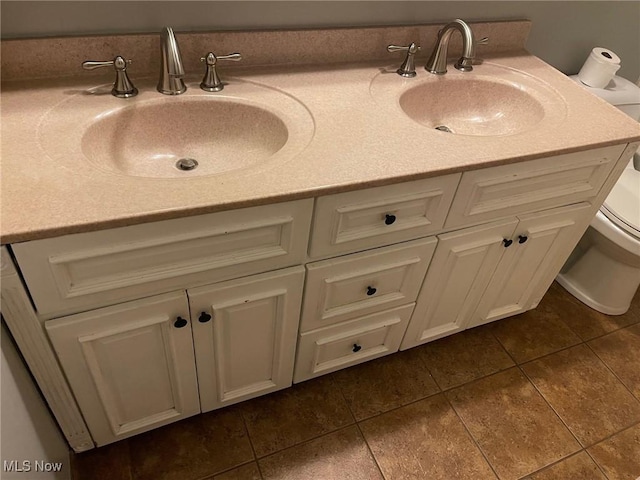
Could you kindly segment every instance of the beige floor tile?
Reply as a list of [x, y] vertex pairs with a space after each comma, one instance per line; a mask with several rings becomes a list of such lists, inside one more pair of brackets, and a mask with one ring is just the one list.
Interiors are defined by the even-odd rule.
[[587, 346], [582, 344], [523, 365], [523, 370], [581, 443], [585, 446], [591, 445], [640, 420], [640, 404]]
[[591, 341], [589, 345], [596, 353], [599, 357], [618, 377], [632, 392], [640, 400], [640, 324], [636, 324], [631, 326], [617, 331]]
[[[624, 327], [638, 322], [638, 318], [640, 314], [640, 300], [637, 306], [633, 307], [626, 314], [613, 316], [603, 314], [589, 307], [581, 302], [570, 294], [560, 285], [554, 282], [545, 296], [544, 301], [549, 301], [549, 305], [572, 330], [585, 341], [601, 336]], [[636, 295], [639, 300], [640, 296]]]
[[495, 470], [502, 480], [516, 479], [536, 471], [579, 450], [579, 444], [558, 418], [534, 387], [516, 367], [446, 392], [447, 396]]
[[260, 466], [265, 480], [383, 480], [379, 470], [368, 448], [357, 427], [354, 425], [282, 451], [259, 460]]
[[588, 451], [593, 458], [604, 471], [609, 480], [633, 480], [640, 476], [640, 423], [588, 449]]
[[492, 327], [482, 326], [455, 334], [417, 348], [438, 385], [444, 390], [449, 389], [508, 368], [514, 365], [513, 361], [491, 332]]
[[110, 480], [132, 480], [129, 446], [127, 439], [118, 442], [78, 454], [71, 454], [71, 476], [72, 480], [103, 480], [108, 478]]
[[361, 420], [429, 396], [440, 391], [416, 350], [412, 349], [405, 352], [401, 352], [363, 364], [340, 371], [335, 375], [344, 396], [356, 420]]
[[129, 438], [133, 476], [133, 480], [197, 480], [229, 469], [253, 460], [254, 456], [240, 413], [236, 407], [230, 407], [225, 409], [200, 415], [133, 437]]
[[592, 459], [585, 451], [581, 452], [561, 461], [554, 465], [534, 474], [527, 478], [527, 480], [607, 480], [603, 473]]
[[295, 385], [290, 388], [262, 397], [241, 404], [242, 411], [253, 446], [258, 457], [264, 456], [335, 430], [355, 422], [333, 376], [329, 375]]
[[577, 344], [582, 340], [561, 320], [560, 316], [553, 307], [554, 303], [549, 301], [549, 293], [540, 305], [535, 309], [522, 314], [501, 320], [493, 324], [493, 333], [500, 342], [517, 363], [522, 363]]
[[459, 419], [442, 394], [425, 399], [360, 423], [362, 431], [384, 475], [386, 480], [463, 480], [467, 479], [488, 480], [496, 477]]
[[213, 477], [210, 477], [210, 480], [262, 480], [262, 477], [260, 471], [256, 462], [251, 463], [247, 464]]

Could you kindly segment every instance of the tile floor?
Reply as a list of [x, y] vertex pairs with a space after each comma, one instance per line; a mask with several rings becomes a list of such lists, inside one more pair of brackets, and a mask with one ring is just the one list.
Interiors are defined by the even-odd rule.
[[477, 328], [429, 344], [319, 378], [270, 395], [202, 415], [73, 457], [73, 480], [290, 480], [511, 479], [544, 480], [635, 479], [640, 476], [640, 292], [627, 315], [612, 317], [590, 310], [554, 283], [537, 310]]

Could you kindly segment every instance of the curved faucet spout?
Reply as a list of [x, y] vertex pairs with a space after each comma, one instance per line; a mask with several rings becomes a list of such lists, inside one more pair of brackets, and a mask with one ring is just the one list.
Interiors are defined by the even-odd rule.
[[447, 72], [446, 68], [448, 44], [452, 33], [457, 30], [461, 33], [463, 42], [463, 49], [462, 56], [456, 63], [454, 67], [462, 71], [472, 71], [472, 62], [475, 57], [475, 39], [472, 30], [465, 21], [457, 19], [445, 25], [439, 32], [436, 45], [425, 67], [426, 70], [435, 74], [443, 74]]
[[157, 87], [158, 91], [164, 94], [173, 95], [184, 93], [186, 86], [183, 80], [184, 72], [181, 55], [177, 41], [171, 27], [165, 27], [161, 32], [160, 39], [161, 61], [161, 66], [159, 82]]

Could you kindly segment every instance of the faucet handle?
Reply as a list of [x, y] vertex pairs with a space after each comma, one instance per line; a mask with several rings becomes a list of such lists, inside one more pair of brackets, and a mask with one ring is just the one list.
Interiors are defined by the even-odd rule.
[[489, 43], [489, 37], [485, 37], [475, 40], [475, 44], [478, 45], [485, 45]]
[[200, 61], [206, 63], [206, 71], [203, 79], [200, 85], [200, 89], [210, 92], [216, 92], [220, 91], [225, 87], [219, 76], [216, 68], [218, 60], [238, 61], [242, 60], [242, 55], [239, 53], [233, 53], [221, 56], [216, 56], [213, 52], [209, 52], [206, 56], [201, 58]]
[[399, 51], [406, 51], [407, 54], [402, 64], [398, 70], [395, 70], [397, 74], [404, 77], [411, 78], [416, 76], [414, 56], [421, 49], [417, 44], [412, 42], [410, 45], [406, 46], [388, 45], [386, 50], [391, 53]]
[[82, 68], [86, 70], [92, 70], [99, 68], [113, 66], [116, 73], [116, 78], [111, 94], [119, 98], [127, 98], [132, 97], [138, 94], [138, 91], [130, 80], [126, 71], [127, 65], [131, 64], [131, 60], [127, 60], [120, 56], [116, 56], [112, 61], [86, 61], [82, 63]]

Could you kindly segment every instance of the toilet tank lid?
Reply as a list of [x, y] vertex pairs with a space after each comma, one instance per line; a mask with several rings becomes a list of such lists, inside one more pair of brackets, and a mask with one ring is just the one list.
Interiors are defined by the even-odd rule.
[[573, 75], [569, 77], [577, 83], [586, 89], [614, 106], [621, 105], [640, 104], [640, 87], [628, 80], [619, 76], [615, 76], [605, 88], [596, 88], [590, 87], [584, 84], [579, 80], [577, 75]]

